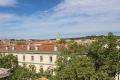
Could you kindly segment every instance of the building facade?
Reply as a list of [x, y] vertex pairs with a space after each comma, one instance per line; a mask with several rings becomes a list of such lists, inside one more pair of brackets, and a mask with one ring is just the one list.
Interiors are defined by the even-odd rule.
[[12, 54], [17, 57], [19, 65], [29, 67], [30, 65], [34, 65], [34, 66], [36, 70], [37, 73], [38, 71], [39, 73], [40, 69], [43, 69], [44, 71], [48, 69], [52, 69], [55, 68], [55, 63], [57, 56], [58, 52], [57, 51], [55, 52], [47, 52], [43, 51], [45, 52], [41, 51], [43, 52], [39, 51], [28, 51], [30, 52], [27, 51], [25, 52], [1, 52], [1, 54], [6, 54], [4, 55], [11, 54]]
[[12, 54], [17, 57], [19, 65], [29, 67], [30, 65], [34, 65], [35, 68], [38, 73], [40, 69], [47, 70], [47, 69], [51, 69], [55, 67], [55, 63], [57, 56], [59, 48], [60, 49], [64, 47], [63, 45], [59, 45], [54, 42], [50, 40], [43, 40], [27, 41], [17, 41], [1, 40], [0, 43], [0, 53], [3, 54], [7, 55], [8, 54]]

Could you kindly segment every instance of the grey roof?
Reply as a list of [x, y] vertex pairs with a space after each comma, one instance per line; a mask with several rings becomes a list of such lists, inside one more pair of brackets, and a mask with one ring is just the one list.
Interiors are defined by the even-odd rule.
[[9, 69], [0, 68], [0, 78], [8, 77], [10, 74]]

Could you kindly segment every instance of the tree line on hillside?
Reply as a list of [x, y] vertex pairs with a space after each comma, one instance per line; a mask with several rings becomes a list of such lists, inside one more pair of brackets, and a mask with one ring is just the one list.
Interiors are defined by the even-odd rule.
[[12, 55], [0, 56], [0, 67], [5, 68], [10, 68], [11, 72], [10, 80], [34, 80], [38, 78], [39, 77], [43, 77], [43, 76], [49, 79], [50, 80], [114, 80], [116, 75], [118, 75], [120, 72], [120, 42], [117, 38], [116, 36], [111, 33], [108, 33], [108, 36], [101, 38], [96, 39], [96, 42], [94, 42], [90, 45], [81, 45], [77, 43], [74, 41], [67, 42], [67, 48], [60, 50], [60, 52], [57, 57], [56, 66], [57, 67], [53, 70], [49, 70], [45, 71], [41, 70], [40, 71], [39, 73], [35, 73], [35, 71], [34, 67], [32, 67], [26, 68], [25, 66], [21, 67], [18, 64], [17, 59], [13, 56]]

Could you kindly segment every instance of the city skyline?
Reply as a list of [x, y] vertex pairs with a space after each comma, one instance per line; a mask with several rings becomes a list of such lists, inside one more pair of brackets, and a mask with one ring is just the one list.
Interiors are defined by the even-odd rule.
[[55, 36], [57, 32], [61, 33], [62, 37], [75, 37], [91, 35], [101, 35], [109, 33], [107, 32], [112, 32], [118, 35], [120, 34], [120, 15], [119, 17], [120, 11], [120, 4], [119, 6], [120, 1], [118, 0], [0, 0], [0, 38], [6, 38], [25, 39], [44, 39], [55, 38]]

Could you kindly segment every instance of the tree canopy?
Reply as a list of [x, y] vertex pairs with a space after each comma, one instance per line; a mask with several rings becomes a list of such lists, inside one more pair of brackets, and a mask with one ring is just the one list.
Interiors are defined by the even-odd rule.
[[[95, 42], [94, 42], [90, 45], [84, 45], [86, 46], [76, 43], [78, 42], [72, 41], [66, 43], [67, 47], [67, 48], [61, 50], [57, 57], [56, 66], [56, 68], [51, 70], [43, 71], [43, 69], [40, 69], [40, 72], [38, 73], [35, 72], [35, 67], [32, 65], [29, 66], [29, 68], [25, 66], [22, 67], [18, 65], [18, 62], [16, 57], [11, 54], [6, 55], [4, 54], [0, 54], [0, 68], [7, 68], [11, 70], [10, 80], [35, 80], [35, 79], [43, 77], [43, 76], [49, 79], [50, 80], [114, 80], [115, 76], [119, 74], [120, 72], [120, 40], [112, 33], [108, 33], [108, 35], [106, 36], [101, 38], [97, 38]], [[61, 43], [64, 43], [64, 41], [61, 41]]]
[[52, 76], [55, 78], [52, 80], [113, 80], [115, 77], [120, 71], [119, 72], [120, 64], [120, 49], [116, 47], [119, 46], [120, 46], [119, 43], [120, 44], [118, 40], [115, 35], [111, 34], [113, 33], [108, 33], [108, 36], [98, 39], [90, 45], [86, 46], [88, 47], [84, 46], [83, 46], [73, 41], [68, 44], [68, 48], [61, 51], [61, 52], [58, 56], [57, 63], [56, 61], [57, 68], [56, 66], [55, 73], [56, 75]]

